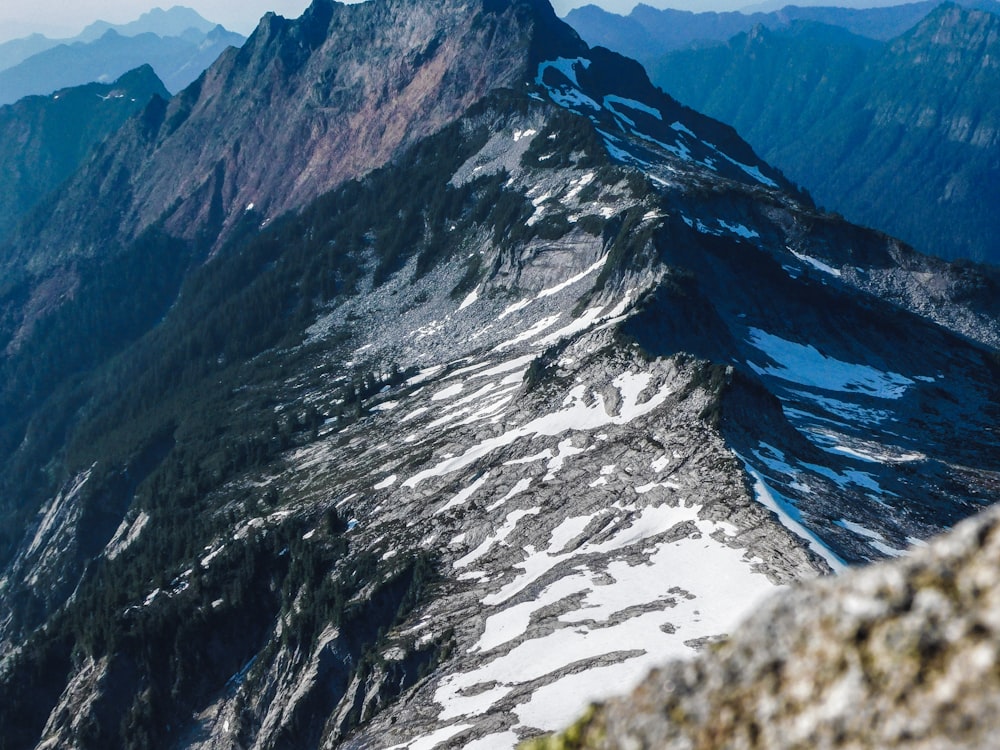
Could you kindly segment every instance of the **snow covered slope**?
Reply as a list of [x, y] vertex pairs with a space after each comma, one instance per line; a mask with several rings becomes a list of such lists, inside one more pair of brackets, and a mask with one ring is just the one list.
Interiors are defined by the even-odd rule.
[[[997, 317], [984, 275], [927, 262], [892, 240], [819, 213], [727, 128], [684, 108], [651, 87], [635, 64], [598, 49], [573, 57], [535, 45], [525, 78], [496, 91], [383, 168], [290, 215], [255, 229], [195, 275], [162, 323], [101, 376], [129, 378], [120, 389], [98, 391], [68, 455], [92, 457], [38, 519], [0, 585], [11, 619], [2, 624], [0, 723], [17, 724], [19, 746], [71, 746], [85, 736], [186, 747], [504, 748], [570, 720], [591, 700], [621, 692], [664, 658], [688, 656], [733, 627], [778, 587], [901, 551], [990, 502], [997, 486]], [[81, 562], [75, 541], [85, 538], [102, 550]], [[52, 593], [45, 607], [24, 605], [41, 588]]]

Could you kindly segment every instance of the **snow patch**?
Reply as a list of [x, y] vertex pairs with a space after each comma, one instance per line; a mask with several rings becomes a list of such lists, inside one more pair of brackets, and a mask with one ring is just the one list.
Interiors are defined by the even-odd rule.
[[386, 489], [394, 485], [398, 478], [396, 474], [393, 474], [373, 486], [373, 490], [379, 490]]
[[796, 258], [818, 270], [838, 278], [842, 276], [841, 271], [815, 258], [799, 253], [789, 247], [788, 249]]
[[519, 427], [509, 430], [501, 435], [487, 439], [468, 449], [460, 456], [448, 458], [406, 480], [403, 486], [413, 488], [430, 477], [441, 476], [464, 468], [496, 449], [510, 445], [520, 439], [537, 435], [556, 436], [570, 430], [590, 431], [612, 424], [620, 425], [626, 424], [651, 412], [664, 403], [674, 390], [670, 385], [663, 386], [640, 404], [638, 398], [647, 387], [652, 377], [649, 373], [625, 373], [615, 378], [613, 382], [621, 391], [622, 401], [619, 415], [611, 416], [605, 408], [603, 397], [600, 393], [593, 393], [590, 405], [585, 400], [586, 386], [582, 385], [573, 388], [566, 401], [565, 408], [537, 418]]
[[743, 462], [748, 473], [754, 480], [754, 488], [756, 497], [759, 502], [777, 515], [779, 520], [786, 528], [797, 536], [806, 541], [810, 548], [824, 559], [835, 572], [841, 572], [847, 567], [845, 562], [830, 549], [823, 541], [801, 523], [801, 514], [795, 506], [770, 487], [761, 475], [751, 465], [745, 458], [739, 456]]
[[883, 399], [899, 399], [915, 381], [900, 374], [881, 371], [866, 365], [848, 363], [822, 354], [811, 345], [805, 345], [783, 339], [753, 327], [750, 331], [750, 343], [776, 363], [778, 367], [770, 366], [762, 367], [752, 363], [747, 363], [755, 372], [772, 376], [787, 381], [831, 391], [860, 392]]

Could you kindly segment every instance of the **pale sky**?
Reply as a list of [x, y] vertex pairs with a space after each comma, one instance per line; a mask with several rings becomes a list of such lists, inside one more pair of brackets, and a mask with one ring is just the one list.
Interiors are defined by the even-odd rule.
[[[35, 0], [0, 0], [0, 41], [25, 36], [33, 32], [39, 32], [51, 37], [60, 38], [75, 36], [88, 24], [96, 20], [103, 20], [113, 23], [124, 23], [134, 20], [152, 7], [169, 7], [178, 4], [194, 8], [207, 19], [244, 34], [249, 34], [264, 13], [271, 10], [290, 18], [299, 17], [311, 0], [160, 0]], [[698, 11], [736, 10], [757, 3], [761, 0], [644, 0], [648, 5]], [[617, 13], [629, 13], [638, 0], [551, 0], [559, 15], [565, 15], [571, 8], [591, 2]], [[870, 6], [902, 2], [906, 0], [869, 0], [862, 3], [827, 0], [822, 4], [852, 5], [859, 4]], [[802, 5], [817, 4], [820, 0], [787, 0]]]

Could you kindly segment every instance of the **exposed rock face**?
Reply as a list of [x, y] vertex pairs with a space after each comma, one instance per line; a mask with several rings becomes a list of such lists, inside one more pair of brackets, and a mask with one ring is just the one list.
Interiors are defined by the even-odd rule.
[[722, 748], [982, 748], [994, 746], [1000, 736], [1000, 548], [1000, 512], [993, 510], [959, 525], [955, 530], [901, 560], [810, 583], [774, 597], [731, 636], [688, 664], [674, 663], [651, 674], [629, 697], [607, 702], [563, 737], [532, 744], [533, 748], [663, 748], [668, 750]]
[[79, 167], [90, 150], [120, 127], [129, 117], [147, 106], [153, 95], [167, 100], [170, 95], [148, 65], [126, 74], [113, 83], [88, 85], [57, 91], [53, 95], [29, 97], [9, 106], [0, 107], [0, 192], [4, 196], [0, 206], [0, 241], [18, 221], [43, 197], [72, 175]]
[[[269, 13], [241, 50], [230, 50], [197, 81], [165, 106], [158, 102], [96, 155], [92, 166], [67, 187], [68, 196], [56, 203], [41, 233], [21, 238], [14, 244], [36, 272], [65, 257], [106, 253], [114, 246], [108, 239], [129, 240], [160, 219], [171, 234], [187, 238], [227, 236], [251, 204], [266, 221], [302, 206], [341, 183], [380, 166], [404, 149], [454, 120], [489, 91], [526, 82], [543, 47], [550, 56], [579, 54], [586, 47], [542, 0], [503, 2], [449, 0], [439, 3], [387, 0], [348, 6], [329, 0], [319, 0], [293, 22]], [[45, 249], [50, 242], [60, 246], [55, 256]], [[75, 238], [69, 246], [58, 240], [69, 233]]]

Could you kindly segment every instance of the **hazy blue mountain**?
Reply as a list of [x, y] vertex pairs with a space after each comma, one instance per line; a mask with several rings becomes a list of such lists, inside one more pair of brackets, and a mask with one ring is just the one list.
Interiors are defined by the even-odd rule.
[[37, 33], [26, 37], [15, 39], [0, 43], [0, 70], [4, 70], [13, 66], [32, 56], [65, 42], [65, 40], [52, 39]]
[[125, 74], [112, 84], [93, 83], [58, 91], [54, 95], [26, 97], [11, 105], [0, 106], [0, 239], [44, 196], [54, 189], [75, 171], [92, 148], [114, 131], [133, 114], [145, 108], [153, 96], [169, 98], [169, 94], [151, 68], [147, 65]]
[[60, 45], [68, 45], [78, 42], [91, 42], [97, 40], [111, 29], [124, 36], [134, 36], [144, 33], [152, 33], [162, 37], [171, 36], [187, 36], [199, 41], [215, 28], [215, 24], [205, 19], [192, 9], [181, 6], [175, 6], [167, 10], [155, 8], [143, 14], [135, 21], [119, 25], [97, 20], [74, 38], [55, 39], [37, 34], [0, 43], [0, 71], [12, 67], [34, 55]]
[[888, 231], [924, 251], [948, 257], [1000, 261], [1000, 144], [1000, 72], [993, 62], [1000, 56], [1000, 16], [949, 5], [939, 8], [910, 32], [888, 43], [878, 43], [826, 26], [805, 23], [777, 32], [759, 27], [717, 48], [674, 52], [649, 66], [653, 80], [686, 103], [734, 125], [767, 158], [811, 191], [817, 201], [855, 221]]
[[[571, 11], [565, 18], [589, 44], [605, 46], [644, 62], [672, 50], [722, 43], [739, 33], [746, 32], [758, 25], [774, 29], [783, 28], [796, 21], [814, 21], [837, 26], [859, 35], [886, 41], [913, 27], [939, 4], [938, 0], [925, 1], [875, 8], [854, 8], [788, 5], [769, 12], [695, 12], [655, 8], [639, 3], [628, 16], [611, 13], [593, 5], [582, 6]], [[963, 6], [996, 11], [1000, 6], [996, 0], [968, 0]]]
[[169, 91], [176, 92], [194, 80], [228, 47], [241, 45], [246, 38], [217, 26], [206, 34], [162, 37], [150, 32], [127, 37], [110, 28], [96, 41], [62, 44], [37, 54], [0, 73], [0, 103], [10, 103], [30, 94], [47, 94], [58, 89], [92, 82], [111, 82], [129, 70], [145, 64], [150, 64]]
[[81, 34], [71, 41], [93, 41], [100, 38], [110, 29], [124, 36], [134, 36], [145, 33], [152, 33], [162, 36], [181, 36], [191, 28], [206, 35], [215, 28], [216, 24], [207, 20], [192, 8], [181, 6], [174, 6], [167, 10], [158, 7], [145, 12], [137, 20], [123, 24], [114, 24], [99, 20], [86, 27]]

